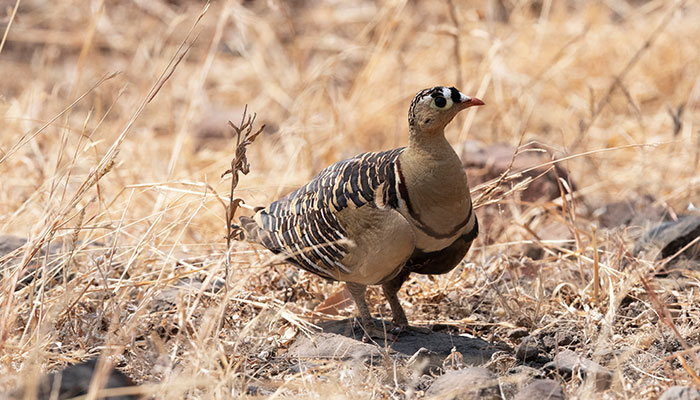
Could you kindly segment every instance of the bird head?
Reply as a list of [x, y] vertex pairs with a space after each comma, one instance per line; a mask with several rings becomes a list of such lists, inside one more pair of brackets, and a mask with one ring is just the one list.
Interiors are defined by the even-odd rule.
[[422, 90], [414, 98], [409, 109], [409, 126], [412, 133], [423, 132], [427, 133], [434, 132], [442, 132], [445, 127], [454, 117], [458, 112], [472, 106], [484, 105], [483, 101], [477, 98], [468, 96], [462, 93], [454, 87], [449, 87], [437, 86], [432, 88]]

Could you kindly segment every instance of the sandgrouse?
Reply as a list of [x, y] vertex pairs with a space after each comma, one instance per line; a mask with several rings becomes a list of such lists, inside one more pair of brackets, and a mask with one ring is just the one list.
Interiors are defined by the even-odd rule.
[[304, 186], [258, 211], [253, 217], [240, 217], [241, 224], [248, 239], [259, 243], [275, 253], [284, 255], [290, 263], [328, 279], [345, 282], [358, 308], [365, 331], [371, 335], [382, 335], [374, 325], [365, 298], [366, 285], [381, 285], [392, 310], [393, 322], [399, 332], [410, 327], [397, 295], [401, 286], [411, 273], [428, 274], [443, 274], [452, 270], [464, 257], [478, 233], [477, 217], [473, 212], [468, 182], [459, 157], [444, 136], [444, 129], [460, 110], [485, 104], [480, 100], [463, 94], [453, 87], [438, 86], [420, 91], [413, 100], [409, 109], [409, 146], [383, 152], [365, 153], [334, 164], [323, 170]]

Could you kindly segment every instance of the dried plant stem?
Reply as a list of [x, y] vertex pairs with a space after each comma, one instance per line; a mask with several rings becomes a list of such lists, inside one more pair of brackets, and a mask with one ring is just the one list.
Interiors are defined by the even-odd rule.
[[225, 208], [226, 234], [227, 246], [225, 268], [226, 272], [225, 283], [228, 291], [229, 272], [232, 244], [233, 240], [240, 237], [242, 233], [241, 229], [233, 223], [235, 214], [239, 206], [243, 203], [242, 199], [234, 197], [234, 192], [239, 182], [239, 173], [248, 174], [250, 170], [250, 166], [247, 159], [246, 151], [248, 146], [253, 143], [256, 138], [264, 129], [266, 125], [262, 125], [257, 131], [253, 132], [253, 127], [256, 116], [256, 113], [251, 116], [247, 114], [247, 105], [246, 105], [239, 125], [236, 125], [229, 121], [229, 126], [234, 130], [236, 139], [236, 147], [235, 152], [230, 164], [230, 169], [226, 170], [221, 176], [222, 178], [231, 173], [231, 180], [228, 205]]
[[599, 301], [599, 288], [600, 284], [599, 271], [599, 255], [597, 247], [597, 228], [594, 224], [591, 228], [592, 230], [592, 248], [594, 253], [593, 262], [594, 275], [593, 278], [594, 302], [596, 306], [600, 306]]
[[[88, 174], [69, 202], [63, 206], [59, 212], [52, 216], [46, 215], [47, 219], [40, 234], [26, 245], [25, 253], [20, 266], [11, 275], [4, 285], [0, 300], [0, 308], [3, 313], [0, 322], [0, 350], [4, 347], [10, 324], [10, 313], [13, 307], [14, 293], [19, 278], [42, 247], [49, 244], [54, 234], [65, 218], [75, 207], [86, 192], [102, 178], [114, 166], [114, 160], [119, 152], [119, 147], [124, 140], [127, 134], [148, 103], [152, 100], [169, 77], [187, 52], [187, 49], [180, 53], [197, 24], [201, 20], [208, 7], [208, 3], [193, 25], [175, 54], [154, 84], [149, 93], [134, 113], [128, 123], [100, 161]], [[107, 80], [114, 77], [119, 73], [111, 73], [101, 79], [87, 91], [27, 139], [25, 134], [0, 160], [0, 165], [24, 144], [37, 135], [100, 85]]]
[[17, 13], [21, 0], [16, 0], [16, 1], [15, 5], [13, 9], [7, 25], [3, 34], [2, 40], [0, 42], [0, 54], [1, 54], [8, 35], [13, 22]]
[[106, 81], [118, 76], [119, 72], [115, 72], [113, 73], [107, 74], [74, 101], [37, 130], [27, 137], [27, 134], [22, 135], [18, 141], [0, 158], [0, 165], [4, 162], [20, 148], [43, 131], [71, 109], [82, 100]]
[[[653, 306], [661, 321], [670, 328], [676, 338], [690, 357], [694, 362], [696, 368], [700, 367], [700, 360], [697, 356], [697, 353], [693, 351], [687, 342], [678, 330], [668, 309], [663, 302], [659, 299], [650, 283], [644, 277], [640, 277], [640, 281], [642, 284], [650, 299]], [[686, 366], [686, 370], [692, 378], [700, 381], [697, 377], [697, 374], [690, 368]]]
[[460, 24], [458, 18], [458, 14], [454, 0], [448, 0], [449, 11], [449, 15], [453, 25], [455, 29], [453, 36], [453, 51], [456, 62], [456, 83], [457, 87], [463, 90], [462, 73], [463, 63], [461, 51], [460, 28]]
[[658, 25], [652, 31], [644, 42], [630, 59], [620, 72], [615, 75], [613, 81], [609, 86], [606, 92], [598, 102], [593, 111], [589, 121], [583, 126], [574, 142], [569, 148], [576, 150], [582, 142], [588, 131], [596, 121], [601, 112], [608, 104], [614, 91], [623, 81], [626, 76], [641, 58], [642, 55], [651, 48], [660, 33], [671, 21], [676, 12], [684, 5], [686, 0], [678, 0], [675, 4], [667, 13]]

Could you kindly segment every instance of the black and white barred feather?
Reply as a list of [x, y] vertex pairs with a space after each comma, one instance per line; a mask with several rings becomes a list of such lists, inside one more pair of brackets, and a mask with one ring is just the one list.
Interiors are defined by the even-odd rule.
[[339, 221], [337, 214], [347, 208], [372, 207], [385, 207], [398, 208], [399, 197], [395, 164], [404, 147], [388, 151], [361, 154], [353, 158], [336, 163], [319, 172], [309, 183], [257, 212], [254, 218], [241, 217], [242, 226], [250, 238], [277, 254], [284, 254], [288, 261], [306, 270], [335, 281], [338, 272], [350, 273], [341, 261], [349, 252], [345, 229]]

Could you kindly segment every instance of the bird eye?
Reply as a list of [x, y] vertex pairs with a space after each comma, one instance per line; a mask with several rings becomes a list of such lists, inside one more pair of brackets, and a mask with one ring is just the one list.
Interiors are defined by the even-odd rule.
[[440, 96], [433, 98], [431, 105], [432, 108], [441, 109], [449, 109], [453, 104], [452, 100], [441, 96]]

